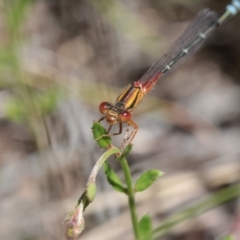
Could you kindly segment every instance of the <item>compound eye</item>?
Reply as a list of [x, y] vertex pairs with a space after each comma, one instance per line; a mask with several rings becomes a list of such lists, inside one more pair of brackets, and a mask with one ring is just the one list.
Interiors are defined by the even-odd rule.
[[128, 122], [131, 118], [131, 113], [128, 111], [127, 111], [123, 112], [123, 113], [119, 115], [120, 122]]
[[104, 115], [106, 115], [107, 114], [109, 109], [111, 105], [110, 103], [106, 102], [102, 102], [99, 106], [99, 111]]

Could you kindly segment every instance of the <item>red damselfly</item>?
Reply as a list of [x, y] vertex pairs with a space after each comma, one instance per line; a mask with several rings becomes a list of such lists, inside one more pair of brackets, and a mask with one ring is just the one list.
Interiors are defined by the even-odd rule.
[[[118, 97], [115, 104], [113, 104], [106, 102], [102, 102], [99, 107], [100, 112], [104, 115], [99, 121], [99, 122], [105, 119], [110, 125], [108, 131], [107, 131], [109, 135], [117, 135], [122, 133], [122, 123], [128, 123], [127, 133], [124, 137], [121, 147], [121, 150], [133, 140], [138, 130], [138, 125], [131, 119], [131, 112], [154, 86], [158, 80], [166, 76], [189, 58], [200, 48], [207, 38], [217, 27], [237, 13], [240, 9], [240, 0], [233, 0], [231, 4], [227, 5], [225, 12], [219, 17], [216, 12], [208, 9], [204, 9], [200, 11], [184, 32], [169, 49], [138, 81], [134, 82], [125, 88], [125, 89]], [[116, 124], [119, 124], [119, 132], [110, 134], [111, 127]], [[130, 131], [131, 127], [134, 130]]]

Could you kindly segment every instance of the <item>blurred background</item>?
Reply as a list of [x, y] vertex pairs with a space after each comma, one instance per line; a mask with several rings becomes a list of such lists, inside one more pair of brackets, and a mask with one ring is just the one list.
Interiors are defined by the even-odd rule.
[[[63, 220], [67, 213], [73, 210], [79, 197], [83, 191], [92, 168], [102, 152], [93, 139], [91, 129], [93, 121], [101, 118], [98, 107], [102, 101], [114, 102], [126, 85], [139, 79], [144, 73], [167, 49], [181, 34], [201, 8], [210, 8], [221, 14], [230, 1], [208, 0], [127, 0], [118, 1], [106, 0], [102, 1], [92, 0], [5, 0], [0, 2], [0, 185], [0, 239], [17, 240], [38, 240], [67, 239]], [[140, 173], [151, 168], [158, 168], [167, 174], [146, 191], [136, 195], [138, 213], [140, 217], [147, 213], [154, 219], [154, 226], [158, 226], [165, 218], [221, 188], [239, 182], [240, 176], [240, 46], [240, 13], [219, 28], [211, 35], [199, 52], [172, 74], [160, 81], [133, 113], [133, 119], [139, 126], [139, 130], [133, 142], [133, 151], [128, 158], [134, 181]], [[85, 229], [80, 238], [85, 240], [98, 239], [104, 240], [133, 239], [132, 231], [126, 196], [114, 191], [108, 184], [102, 170], [97, 177], [97, 194], [94, 202], [85, 211]], [[240, 240], [240, 209], [239, 200], [233, 200], [227, 204], [218, 207], [198, 217], [181, 223], [161, 239], [187, 240], [208, 239], [217, 239], [229, 233], [235, 234]], [[113, 157], [108, 163], [122, 176], [118, 162]], [[124, 134], [113, 138], [113, 143], [119, 147]]]

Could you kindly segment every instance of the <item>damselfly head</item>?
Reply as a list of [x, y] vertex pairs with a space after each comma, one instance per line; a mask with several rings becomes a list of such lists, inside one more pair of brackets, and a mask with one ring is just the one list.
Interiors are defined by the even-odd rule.
[[109, 108], [110, 110], [112, 106], [113, 105], [107, 102], [102, 102], [99, 106], [99, 110], [103, 115], [107, 115], [109, 110]]
[[131, 118], [131, 113], [129, 111], [125, 111], [120, 114], [119, 115], [119, 121], [123, 123], [124, 123], [128, 122]]
[[110, 115], [108, 115], [106, 116], [106, 120], [110, 125], [114, 125], [118, 123], [118, 118], [114, 116]]
[[113, 106], [112, 107], [111, 109], [108, 109], [106, 116], [106, 120], [110, 125], [114, 125], [120, 122], [123, 123], [128, 123], [131, 118], [131, 113], [128, 111], [127, 110], [123, 111], [120, 109], [118, 109]]
[[113, 105], [110, 103], [106, 102], [102, 102], [99, 106], [99, 111], [105, 116], [103, 119], [105, 118], [107, 122], [111, 125], [114, 125], [120, 122], [124, 123], [128, 122], [131, 118], [131, 114], [128, 110], [124, 110], [122, 109], [117, 106]]

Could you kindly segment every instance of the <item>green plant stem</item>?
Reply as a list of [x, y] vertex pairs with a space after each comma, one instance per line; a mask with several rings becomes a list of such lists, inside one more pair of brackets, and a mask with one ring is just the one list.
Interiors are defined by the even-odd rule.
[[121, 166], [123, 170], [127, 187], [127, 192], [129, 205], [131, 216], [132, 224], [134, 232], [135, 238], [135, 239], [139, 239], [138, 221], [137, 219], [136, 208], [134, 193], [134, 191], [132, 185], [132, 180], [130, 170], [126, 159], [124, 158], [120, 158], [122, 159], [119, 159]]

